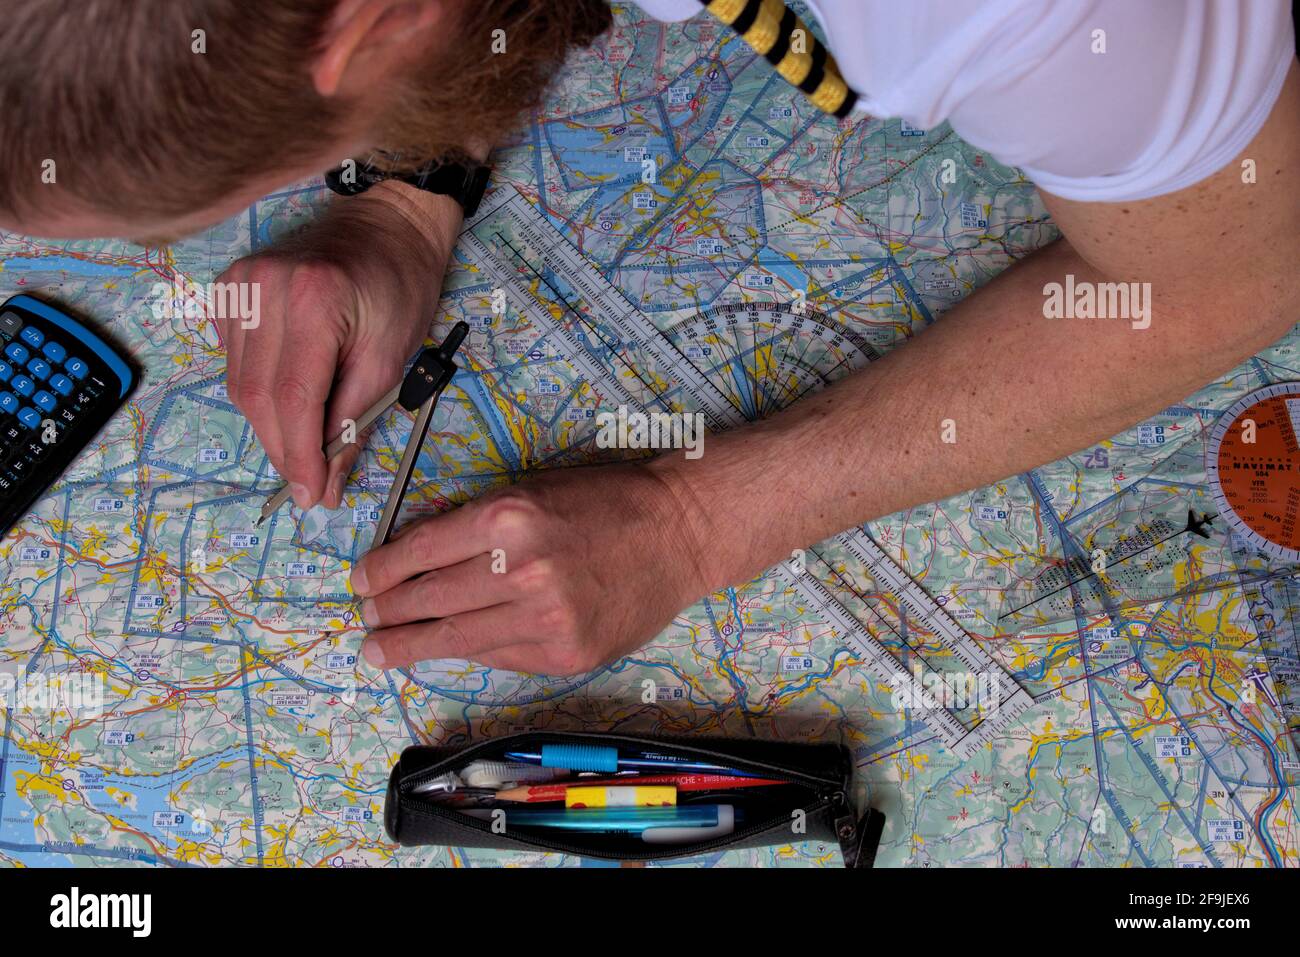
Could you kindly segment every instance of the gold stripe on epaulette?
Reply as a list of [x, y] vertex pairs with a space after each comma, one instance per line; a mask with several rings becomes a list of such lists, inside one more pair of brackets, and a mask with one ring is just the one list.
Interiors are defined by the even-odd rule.
[[[806, 94], [811, 102], [821, 111], [841, 117], [847, 114], [857, 99], [857, 94], [845, 81], [833, 57], [800, 19], [794, 16], [788, 17], [792, 25], [788, 32], [782, 33], [781, 24], [787, 20], [787, 6], [779, 0], [701, 0], [710, 14], [737, 30], [742, 40], [759, 54], [766, 57], [781, 45], [785, 52], [774, 66], [780, 76], [798, 89], [806, 82], [820, 57], [822, 75], [815, 88]], [[793, 39], [796, 33], [802, 33], [804, 51], [795, 53]]]
[[758, 53], [765, 56], [775, 45], [780, 36], [780, 24], [785, 11], [785, 4], [780, 0], [762, 0], [760, 10], [752, 26], [742, 35], [742, 39]]
[[707, 5], [708, 11], [729, 25], [735, 21], [747, 5], [748, 0], [712, 0]]
[[788, 52], [775, 67], [778, 73], [794, 86], [798, 87], [808, 75], [812, 67], [812, 55], [808, 52], [800, 53]]
[[816, 107], [824, 112], [837, 116], [850, 95], [849, 87], [841, 77], [828, 71], [825, 78], [813, 93], [809, 94], [809, 99]]

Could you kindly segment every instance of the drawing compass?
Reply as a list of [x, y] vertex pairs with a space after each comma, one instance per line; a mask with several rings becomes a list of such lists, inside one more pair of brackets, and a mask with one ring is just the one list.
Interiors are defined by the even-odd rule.
[[[458, 322], [439, 346], [422, 351], [403, 380], [368, 409], [355, 423], [327, 445], [323, 451], [327, 460], [332, 460], [356, 440], [357, 436], [395, 404], [416, 416], [372, 543], [372, 548], [386, 543], [390, 537], [420, 451], [427, 436], [433, 412], [442, 393], [458, 369], [455, 356], [469, 329], [468, 323]], [[265, 502], [258, 521], [259, 526], [288, 500], [290, 493], [287, 483]]]

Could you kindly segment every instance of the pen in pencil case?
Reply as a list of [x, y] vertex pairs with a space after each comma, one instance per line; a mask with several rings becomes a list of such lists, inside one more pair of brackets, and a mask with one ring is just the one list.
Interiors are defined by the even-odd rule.
[[[578, 809], [546, 809], [526, 808], [512, 809], [505, 812], [506, 834], [516, 827], [529, 827], [598, 833], [634, 834], [647, 843], [669, 844], [701, 841], [731, 833], [743, 816], [740, 810], [730, 805], [702, 805], [682, 807], [633, 807]], [[469, 809], [458, 813], [484, 820], [492, 820], [502, 813], [501, 809]]]
[[654, 753], [635, 753], [623, 756], [616, 747], [592, 745], [546, 744], [541, 746], [540, 752], [506, 752], [506, 760], [553, 768], [564, 768], [575, 771], [590, 771], [610, 773], [632, 769], [648, 769], [710, 772], [749, 777], [755, 775], [718, 765]]
[[550, 783], [521, 786], [497, 792], [496, 799], [502, 801], [536, 803], [565, 800], [567, 792], [577, 783], [589, 787], [634, 785], [643, 786], [673, 786], [680, 792], [719, 791], [734, 788], [752, 788], [787, 785], [791, 783], [783, 780], [716, 774], [692, 773], [679, 774], [670, 773], [593, 779], [580, 778], [571, 783]]

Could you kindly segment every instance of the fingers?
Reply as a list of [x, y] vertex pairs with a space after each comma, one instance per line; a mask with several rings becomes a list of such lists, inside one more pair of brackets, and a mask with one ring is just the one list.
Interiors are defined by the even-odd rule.
[[378, 595], [424, 572], [460, 563], [492, 550], [478, 531], [480, 507], [469, 505], [444, 514], [425, 519], [414, 525], [399, 538], [367, 554], [354, 568], [351, 575], [351, 584], [355, 593], [362, 596]]
[[491, 568], [493, 561], [490, 555], [484, 554], [458, 564], [426, 573], [366, 600], [361, 609], [363, 619], [368, 629], [389, 628], [403, 624], [454, 615], [496, 605], [509, 600], [515, 591], [505, 574], [494, 574]]
[[518, 644], [518, 607], [512, 604], [502, 604], [441, 619], [385, 628], [371, 633], [362, 648], [362, 654], [370, 665], [378, 669], [404, 667], [419, 661], [448, 658], [478, 660], [480, 655]]
[[[340, 271], [324, 263], [292, 262], [272, 258], [248, 260], [231, 268], [227, 275], [259, 283], [266, 299], [266, 320], [249, 330], [232, 321], [220, 326], [227, 349], [227, 377], [232, 402], [246, 415], [274, 467], [290, 485], [297, 506], [308, 509], [327, 496], [336, 508], [341, 498], [340, 472], [355, 462], [356, 454], [335, 466], [325, 461], [322, 448], [334, 435], [325, 435], [325, 410], [338, 367], [341, 344], [358, 305], [348, 279]], [[379, 378], [375, 368], [358, 370], [361, 377]]]
[[238, 391], [235, 397], [236, 404], [245, 415], [260, 440], [269, 460], [279, 470], [283, 462], [283, 447], [279, 422], [274, 405], [273, 387], [280, 332], [276, 328], [262, 328], [258, 334], [267, 337], [252, 345], [245, 336], [239, 363]]
[[[325, 508], [335, 509], [341, 506], [348, 477], [351, 475], [360, 456], [362, 448], [367, 440], [370, 429], [359, 435], [357, 442], [347, 446], [328, 463], [328, 472], [325, 489], [321, 502]], [[334, 421], [331, 417], [328, 421]]]
[[324, 412], [337, 363], [337, 347], [331, 338], [320, 336], [307, 336], [282, 352], [270, 386], [280, 435], [282, 460], [275, 463], [283, 478], [290, 483], [295, 503], [301, 508], [309, 508], [320, 500], [326, 489], [327, 465], [322, 449], [324, 442]]
[[[248, 420], [272, 464], [279, 470], [283, 462], [283, 449], [278, 417], [275, 411], [273, 389], [285, 327], [277, 296], [267, 307], [267, 314], [255, 330], [242, 329], [238, 320], [227, 320], [223, 328], [227, 346], [227, 370], [229, 398]], [[274, 296], [275, 285], [264, 283], [264, 294]]]
[[[326, 424], [329, 439], [345, 431], [345, 424], [350, 421], [354, 423], [401, 378], [404, 356], [376, 350], [369, 350], [353, 361], [345, 361], [329, 405]], [[351, 474], [366, 439], [366, 434], [358, 433], [354, 441], [330, 463], [322, 504], [329, 508], [339, 507], [347, 477]]]

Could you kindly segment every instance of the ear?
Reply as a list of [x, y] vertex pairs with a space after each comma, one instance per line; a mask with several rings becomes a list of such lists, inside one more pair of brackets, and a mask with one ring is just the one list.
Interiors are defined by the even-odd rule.
[[363, 83], [377, 79], [383, 68], [401, 62], [407, 53], [414, 53], [431, 41], [434, 27], [444, 21], [446, 13], [445, 0], [340, 0], [327, 30], [322, 49], [311, 71], [316, 92], [325, 97], [335, 96], [345, 80]]

